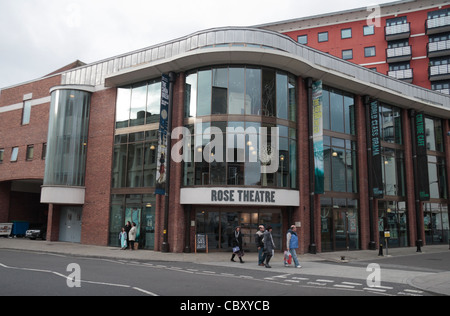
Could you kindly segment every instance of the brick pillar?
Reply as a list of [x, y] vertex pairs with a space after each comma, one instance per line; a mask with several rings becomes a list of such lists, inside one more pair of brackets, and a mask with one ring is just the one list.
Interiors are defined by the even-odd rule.
[[[363, 251], [369, 248], [370, 239], [370, 212], [369, 187], [367, 163], [367, 135], [366, 112], [362, 96], [356, 95], [355, 98], [355, 121], [356, 127], [357, 149], [358, 179], [359, 205], [359, 216], [360, 246]], [[372, 218], [375, 223], [377, 218]], [[374, 240], [376, 237], [376, 231], [374, 234]], [[371, 229], [374, 229], [375, 224]]]
[[[299, 248], [299, 253], [304, 253], [308, 252], [310, 243], [310, 218], [309, 181], [309, 152], [308, 143], [309, 139], [308, 132], [308, 104], [307, 100], [308, 96], [308, 92], [306, 87], [306, 83], [300, 76], [297, 79], [297, 151], [297, 167], [298, 185], [300, 197], [300, 207], [297, 208], [294, 213], [293, 218], [299, 218], [301, 222], [301, 226], [297, 233], [298, 233], [300, 241]], [[321, 245], [317, 245], [319, 251]]]
[[60, 209], [59, 205], [49, 204], [48, 211], [47, 231], [46, 240], [49, 241], [58, 241], [59, 239], [60, 216]]
[[[186, 222], [184, 208], [180, 203], [180, 190], [183, 179], [183, 175], [182, 171], [184, 162], [176, 163], [170, 158], [171, 169], [170, 174], [170, 201], [169, 208], [170, 212], [169, 217], [169, 239], [170, 251], [179, 253], [183, 252], [185, 245], [185, 238]], [[179, 73], [174, 86], [172, 121], [172, 129], [184, 126], [184, 104], [185, 82], [185, 73]], [[179, 141], [173, 138], [172, 143], [172, 147]], [[171, 153], [168, 153], [169, 157]]]
[[411, 120], [408, 114], [408, 110], [402, 110], [402, 116], [403, 128], [402, 132], [403, 136], [404, 152], [405, 174], [406, 192], [407, 218], [408, 238], [410, 246], [414, 246], [416, 238], [416, 226], [415, 193], [414, 184], [415, 186], [414, 171], [412, 153], [411, 123]]

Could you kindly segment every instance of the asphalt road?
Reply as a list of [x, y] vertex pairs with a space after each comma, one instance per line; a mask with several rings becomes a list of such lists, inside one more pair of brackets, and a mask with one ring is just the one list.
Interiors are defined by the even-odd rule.
[[[433, 296], [434, 294], [421, 291], [405, 284], [385, 282], [375, 287], [370, 287], [365, 280], [342, 277], [293, 273], [288, 269], [283, 273], [264, 268], [258, 269], [237, 269], [232, 266], [240, 263], [232, 263], [228, 266], [219, 266], [182, 262], [135, 261], [74, 257], [70, 256], [11, 250], [0, 250], [0, 296], [151, 296], [173, 296], [190, 297], [191, 301], [214, 296], [239, 298], [248, 297], [254, 298], [267, 297], [314, 296]], [[409, 264], [412, 269], [445, 270], [450, 260], [449, 253], [420, 256], [422, 261], [413, 263], [406, 257], [402, 258], [383, 259], [382, 265], [388, 265], [390, 269], [397, 267], [404, 269]], [[176, 308], [185, 302], [179, 299]], [[354, 265], [363, 265], [367, 263], [359, 262]]]

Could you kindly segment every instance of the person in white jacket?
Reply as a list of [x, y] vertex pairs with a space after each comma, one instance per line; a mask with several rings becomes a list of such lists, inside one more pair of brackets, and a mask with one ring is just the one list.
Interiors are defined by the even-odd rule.
[[129, 236], [130, 248], [132, 250], [134, 250], [134, 245], [136, 238], [137, 230], [136, 225], [137, 224], [133, 222], [132, 225], [132, 227], [129, 232]]

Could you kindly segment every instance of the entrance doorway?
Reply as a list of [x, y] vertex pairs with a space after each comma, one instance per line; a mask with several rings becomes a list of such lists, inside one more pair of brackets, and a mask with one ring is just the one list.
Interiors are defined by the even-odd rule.
[[[380, 243], [383, 243], [383, 246], [386, 247], [386, 240], [388, 243], [388, 247], [408, 247], [407, 226], [407, 217], [406, 202], [384, 201], [378, 201], [378, 224]], [[390, 236], [388, 240], [385, 237], [385, 232], [388, 231]]]
[[356, 206], [356, 200], [321, 198], [321, 243], [323, 252], [330, 251], [353, 250], [359, 249], [358, 212]]
[[196, 209], [196, 234], [206, 234], [208, 238], [208, 245], [210, 251], [216, 250], [221, 251], [231, 251], [234, 234], [234, 230], [236, 226], [240, 226], [243, 237], [243, 246], [245, 251], [256, 251], [255, 242], [255, 235], [257, 231], [258, 225], [262, 224], [265, 226], [272, 225], [272, 235], [277, 249], [281, 249], [281, 244], [282, 240], [281, 236], [282, 232], [281, 225], [282, 221], [280, 209], [258, 209], [250, 211], [232, 210], [203, 209], [205, 210]]
[[82, 207], [62, 207], [60, 217], [60, 225], [59, 240], [67, 242], [80, 243], [81, 241], [81, 236], [82, 214]]

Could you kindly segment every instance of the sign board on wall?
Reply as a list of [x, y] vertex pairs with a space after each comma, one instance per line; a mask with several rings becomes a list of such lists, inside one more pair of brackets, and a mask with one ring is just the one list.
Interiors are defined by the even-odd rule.
[[294, 190], [272, 189], [249, 188], [239, 187], [204, 187], [202, 188], [182, 188], [180, 194], [180, 203], [183, 204], [232, 205], [243, 205], [276, 206], [299, 206], [300, 202], [299, 191]]

